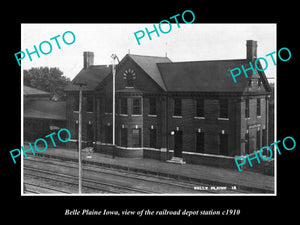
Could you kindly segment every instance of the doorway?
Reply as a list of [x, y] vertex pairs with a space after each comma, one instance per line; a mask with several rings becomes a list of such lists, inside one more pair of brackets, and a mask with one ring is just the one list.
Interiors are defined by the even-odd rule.
[[174, 157], [178, 157], [182, 158], [182, 150], [183, 144], [182, 131], [180, 130], [176, 131], [175, 130], [174, 137]]
[[93, 147], [94, 135], [94, 128], [92, 123], [88, 123], [87, 126], [87, 147]]

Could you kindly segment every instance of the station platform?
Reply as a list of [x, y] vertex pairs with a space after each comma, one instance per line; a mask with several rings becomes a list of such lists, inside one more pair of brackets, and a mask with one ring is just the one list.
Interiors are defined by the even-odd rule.
[[[274, 176], [269, 176], [249, 170], [250, 171], [243, 171], [239, 172], [238, 170], [199, 165], [185, 164], [177, 164], [145, 158], [129, 158], [113, 157], [110, 155], [99, 153], [91, 153], [87, 151], [82, 151], [82, 160], [83, 164], [95, 165], [112, 168], [120, 169], [137, 172], [162, 176], [175, 178], [177, 179], [194, 181], [209, 185], [222, 186], [226, 186], [230, 187], [234, 185], [240, 190], [246, 191], [255, 194], [274, 194], [274, 189], [275, 181]], [[78, 153], [77, 149], [70, 149], [57, 147], [53, 148], [49, 148], [43, 153], [36, 152], [37, 156], [61, 159], [67, 161], [71, 161], [78, 162]], [[24, 144], [24, 149], [29, 149], [28, 145]]]

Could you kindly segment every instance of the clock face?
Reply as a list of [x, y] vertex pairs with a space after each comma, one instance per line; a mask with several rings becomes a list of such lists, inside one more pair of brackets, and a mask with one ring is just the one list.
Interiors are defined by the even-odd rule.
[[134, 71], [135, 70], [133, 70], [129, 68], [129, 69], [126, 70], [123, 75], [123, 79], [136, 79], [136, 75]]

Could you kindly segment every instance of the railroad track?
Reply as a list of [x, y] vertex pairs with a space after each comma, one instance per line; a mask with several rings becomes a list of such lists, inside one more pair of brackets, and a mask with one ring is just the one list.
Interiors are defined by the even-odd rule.
[[[154, 176], [154, 175], [129, 172], [124, 171], [111, 168], [106, 168], [94, 166], [86, 165], [85, 164], [84, 169], [87, 172], [85, 173], [94, 172], [108, 175], [112, 175], [119, 178], [123, 178], [125, 177], [137, 180], [144, 181], [148, 181], [159, 185], [163, 184], [164, 185], [175, 186], [179, 188], [185, 189], [189, 191], [193, 190], [194, 185], [200, 185], [198, 184], [191, 184], [191, 182], [188, 186], [185, 182], [183, 182], [170, 178], [159, 178], [158, 176]], [[49, 164], [62, 166], [67, 167], [73, 169], [78, 167], [78, 164], [73, 162], [67, 164], [66, 166], [65, 162], [55, 160], [55, 161], [49, 163], [48, 161], [44, 161], [44, 162]], [[41, 162], [38, 160], [34, 159], [34, 161]]]
[[[149, 192], [141, 189], [124, 186], [114, 184], [92, 179], [83, 178], [83, 184], [84, 192], [93, 193], [114, 193], [118, 194], [123, 193], [145, 193], [149, 194]], [[72, 187], [77, 187], [78, 185], [78, 177], [76, 176], [69, 175], [58, 173], [57, 172], [38, 169], [32, 167], [26, 166], [24, 166], [24, 171], [25, 169], [24, 176], [36, 178], [43, 179], [48, 181], [64, 183], [65, 184]]]
[[[86, 174], [93, 173], [105, 174], [107, 175], [116, 177], [116, 180], [120, 179], [124, 179], [124, 177], [131, 179], [138, 180], [142, 182], [151, 182], [152, 184], [161, 185], [174, 188], [175, 187], [182, 190], [182, 193], [212, 193], [216, 194], [231, 193], [243, 193], [239, 190], [227, 190], [223, 191], [211, 190], [208, 187], [208, 190], [202, 190], [200, 191], [194, 190], [194, 187], [203, 186], [210, 187], [211, 185], [204, 184], [187, 181], [180, 181], [173, 178], [161, 177], [149, 174], [140, 173], [136, 172], [128, 172], [123, 170], [119, 170], [111, 168], [88, 165], [84, 165], [84, 170]], [[106, 182], [101, 182], [98, 180], [84, 179], [84, 185], [91, 189], [96, 185], [102, 185], [101, 191], [107, 191], [110, 193], [143, 193], [147, 194], [152, 193], [152, 194], [159, 193], [165, 193], [167, 192], [151, 191], [146, 191], [145, 189], [128, 187], [126, 186], [121, 186], [121, 188], [119, 184], [114, 184]], [[40, 157], [33, 158], [28, 158], [27, 160], [33, 161], [36, 163], [45, 164], [53, 166], [62, 166], [66, 168], [75, 169], [78, 167], [78, 163], [70, 162], [66, 163], [65, 161], [51, 159], [51, 161], [48, 159], [43, 159]], [[65, 177], [71, 178], [70, 176], [61, 174]], [[107, 188], [103, 188], [104, 185]]]
[[25, 186], [25, 188], [24, 192], [30, 194], [46, 194], [44, 193], [51, 194], [70, 194], [70, 192], [63, 191], [59, 189], [55, 188], [50, 188], [48, 185], [47, 187], [42, 185], [32, 183], [28, 182], [24, 182]]

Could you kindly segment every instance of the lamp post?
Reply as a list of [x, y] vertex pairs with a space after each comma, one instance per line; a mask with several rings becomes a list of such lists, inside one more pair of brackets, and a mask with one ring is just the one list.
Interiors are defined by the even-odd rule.
[[117, 59], [119, 63], [119, 60], [116, 54], [112, 54], [111, 57], [113, 60], [112, 70], [113, 78], [113, 101], [112, 99], [113, 103], [113, 113], [112, 111], [113, 117], [113, 144], [112, 142], [113, 148], [112, 157], [114, 160], [115, 156], [115, 78], [116, 74], [115, 63], [115, 59]]
[[86, 82], [77, 82], [79, 83], [74, 83], [74, 85], [79, 85], [79, 108], [78, 125], [78, 155], [79, 173], [79, 177], [78, 175], [79, 183], [78, 181], [79, 187], [79, 194], [83, 193], [82, 192], [82, 157], [81, 153], [82, 143], [82, 86], [85, 86], [86, 84]]

